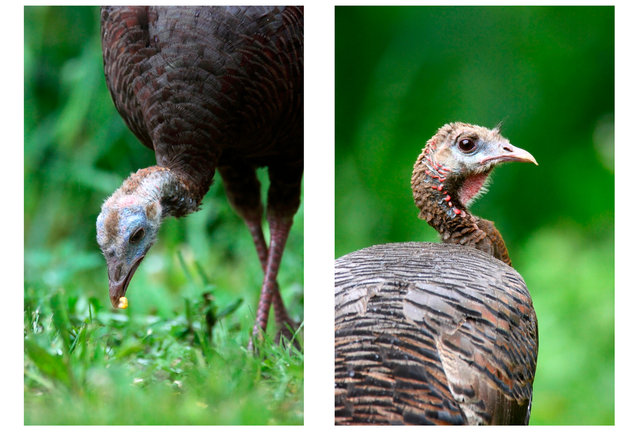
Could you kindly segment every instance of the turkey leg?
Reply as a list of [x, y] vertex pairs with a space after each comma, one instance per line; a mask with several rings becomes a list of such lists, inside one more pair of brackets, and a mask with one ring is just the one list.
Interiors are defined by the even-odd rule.
[[[293, 222], [291, 218], [269, 217], [270, 237], [270, 244], [266, 263], [265, 274], [258, 306], [256, 320], [253, 331], [254, 338], [266, 330], [270, 306], [273, 301], [274, 304], [274, 311], [276, 319], [279, 325], [291, 325], [292, 323], [285, 310], [278, 288], [276, 279], [281, 261], [284, 248]], [[260, 236], [256, 242], [257, 250], [261, 247], [258, 243], [265, 244], [264, 237], [260, 231]], [[262, 249], [263, 256], [267, 249]], [[258, 250], [259, 254], [262, 252]]]
[[[232, 165], [219, 167], [218, 171], [222, 177], [228, 199], [234, 208], [244, 220], [250, 232], [264, 273], [261, 301], [259, 305], [254, 335], [258, 328], [266, 329], [270, 306], [273, 301], [276, 322], [279, 327], [279, 336], [292, 336], [288, 327], [294, 328], [295, 324], [289, 317], [283, 303], [276, 280], [274, 275], [269, 297], [264, 297], [267, 270], [270, 263], [269, 257], [270, 253], [267, 247], [262, 225], [263, 208], [260, 198], [260, 183], [256, 175], [255, 169], [244, 163], [237, 163]], [[289, 225], [284, 233], [284, 242], [286, 242], [292, 219], [288, 218]], [[275, 276], [279, 268], [280, 258], [275, 269]], [[272, 244], [274, 230], [272, 228]], [[277, 232], [281, 236], [284, 232]], [[281, 226], [275, 229], [282, 230]]]
[[[291, 331], [296, 329], [297, 325], [289, 316], [284, 305], [278, 286], [277, 281], [274, 281], [273, 292], [271, 299], [271, 303], [273, 304], [275, 319], [279, 329], [279, 335], [289, 338], [292, 336]], [[260, 220], [252, 219], [244, 219], [253, 239], [256, 250], [261, 263], [266, 281], [266, 276], [269, 253]], [[264, 331], [268, 317], [268, 306], [264, 318], [265, 320], [264, 327], [260, 326]], [[257, 315], [260, 316], [260, 308]], [[284, 237], [285, 242], [287, 237]]]

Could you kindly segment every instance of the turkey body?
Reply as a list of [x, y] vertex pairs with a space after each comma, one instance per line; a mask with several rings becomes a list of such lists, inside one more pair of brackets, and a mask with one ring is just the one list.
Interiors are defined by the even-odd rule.
[[426, 144], [414, 164], [411, 185], [419, 217], [439, 232], [442, 243], [398, 243], [374, 246], [347, 255], [337, 260], [335, 266], [335, 417], [338, 424], [528, 424], [538, 348], [537, 320], [530, 296], [522, 277], [514, 270], [504, 240], [493, 222], [474, 216], [469, 209], [470, 203], [485, 191], [489, 175], [497, 165], [507, 162], [538, 163], [530, 153], [513, 145], [502, 134], [500, 125], [492, 129], [460, 122], [443, 125]]
[[[143, 144], [155, 151], [157, 164], [189, 174], [202, 192], [207, 191], [216, 168], [228, 169], [231, 174], [265, 166], [277, 168], [275, 174], [291, 174], [290, 181], [299, 180], [302, 171], [303, 149], [303, 123], [302, 12], [301, 8], [283, 7], [104, 7], [101, 16], [104, 68], [108, 87], [116, 107], [128, 126]], [[288, 212], [297, 210], [297, 204], [288, 199], [297, 197], [289, 195], [277, 208]]]
[[335, 265], [335, 382], [335, 424], [528, 424], [537, 353], [537, 320], [528, 290], [520, 275], [508, 265], [484, 252], [460, 245], [425, 243], [397, 243], [374, 246], [338, 258]]
[[[265, 274], [253, 335], [265, 330], [271, 304], [281, 330], [290, 331], [294, 325], [286, 313], [276, 280], [281, 258], [293, 219], [299, 207], [303, 168], [303, 9], [299, 7], [237, 7], [102, 7], [101, 24], [104, 70], [108, 88], [118, 111], [130, 129], [144, 145], [154, 150], [157, 164], [132, 174], [104, 204], [97, 222], [97, 239], [107, 261], [111, 303], [117, 307], [136, 269], [153, 243], [162, 220], [168, 216], [181, 217], [197, 210], [216, 173], [221, 176], [229, 202], [247, 224]], [[256, 171], [260, 167], [268, 167], [269, 181], [266, 215], [271, 233], [268, 247], [262, 229], [264, 211]]]

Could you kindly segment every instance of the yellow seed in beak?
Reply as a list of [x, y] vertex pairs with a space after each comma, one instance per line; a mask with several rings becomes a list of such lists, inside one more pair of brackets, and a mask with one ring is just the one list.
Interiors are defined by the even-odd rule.
[[119, 299], [118, 308], [121, 309], [127, 309], [128, 307], [128, 299], [125, 297], [120, 297]]

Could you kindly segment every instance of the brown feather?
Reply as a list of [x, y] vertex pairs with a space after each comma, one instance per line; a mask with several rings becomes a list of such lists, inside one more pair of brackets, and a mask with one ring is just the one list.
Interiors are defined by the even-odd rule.
[[438, 231], [444, 244], [422, 243], [399, 243], [373, 246], [337, 259], [335, 269], [335, 357], [336, 367], [335, 416], [338, 424], [528, 424], [538, 347], [537, 320], [529, 293], [520, 275], [513, 269], [504, 240], [492, 222], [473, 216], [467, 205], [481, 193], [494, 166], [505, 161], [536, 162], [530, 154], [511, 145], [498, 131], [468, 124], [452, 123], [444, 126], [429, 140], [415, 163], [411, 183], [419, 215]]
[[[140, 7], [102, 7], [101, 28], [105, 79], [115, 105], [126, 124], [144, 145], [154, 150], [157, 165], [135, 172], [105, 203], [96, 224], [98, 241], [107, 259], [112, 304], [117, 305], [136, 269], [154, 241], [162, 219], [169, 215], [180, 217], [196, 211], [212, 183], [216, 169], [225, 169], [221, 173], [229, 199], [248, 225], [266, 275], [263, 280], [254, 335], [265, 329], [272, 301], [278, 325], [292, 324], [284, 308], [276, 280], [282, 254], [294, 215], [299, 208], [303, 165], [303, 8], [283, 6]], [[270, 184], [267, 205], [267, 218], [272, 232], [268, 250], [262, 231], [263, 211], [256, 171], [260, 167], [268, 167]], [[130, 240], [131, 234], [138, 230], [145, 240]]]
[[483, 252], [463, 246], [427, 243], [395, 243], [369, 247], [336, 260], [335, 385], [336, 424], [522, 424], [527, 422], [537, 355], [537, 321], [529, 293], [520, 275], [509, 266]]

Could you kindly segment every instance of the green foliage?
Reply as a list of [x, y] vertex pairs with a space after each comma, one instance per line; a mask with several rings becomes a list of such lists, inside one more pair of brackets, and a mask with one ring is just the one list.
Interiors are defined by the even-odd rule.
[[[169, 320], [147, 315], [117, 313], [103, 307], [100, 302], [62, 291], [53, 293], [27, 289], [25, 300], [25, 389], [25, 424], [299, 424], [302, 420], [301, 399], [303, 376], [303, 356], [295, 347], [262, 343], [259, 357], [243, 348], [247, 338], [239, 337], [237, 329], [229, 328], [222, 319], [210, 335], [205, 334], [208, 328], [204, 313], [194, 313], [191, 321], [182, 313]], [[204, 304], [187, 300], [190, 307], [199, 310]]]
[[458, 120], [492, 127], [504, 119], [504, 133], [513, 144], [532, 152], [540, 165], [508, 164], [495, 171], [490, 192], [472, 207], [474, 214], [495, 221], [507, 243], [515, 268], [521, 272], [530, 289], [539, 318], [540, 346], [531, 422], [535, 424], [614, 424], [613, 216], [614, 212], [613, 138], [614, 86], [614, 7], [337, 7], [336, 12], [336, 171], [335, 257], [378, 243], [409, 241], [439, 241], [436, 232], [418, 218], [410, 188], [410, 176], [416, 157], [436, 130], [445, 123]]
[[[106, 266], [95, 240], [95, 222], [103, 201], [132, 172], [155, 163], [153, 152], [142, 146], [117, 114], [104, 82], [99, 35], [99, 9], [94, 7], [25, 7], [25, 189], [25, 424], [302, 424], [303, 357], [297, 350], [265, 343], [258, 358], [246, 352], [263, 275], [249, 232], [240, 218], [230, 208], [220, 183], [215, 181], [200, 211], [183, 219], [167, 219], [157, 241], [134, 276], [128, 290], [129, 310], [112, 310], [108, 297]], [[280, 289], [293, 319], [303, 320], [303, 245], [303, 209], [296, 216], [279, 275]], [[259, 176], [266, 190], [269, 180], [263, 169]], [[270, 342], [276, 330], [270, 325], [266, 339]]]
[[581, 232], [579, 228], [566, 226], [540, 230], [524, 244], [519, 270], [532, 292], [539, 325], [540, 344], [532, 410], [532, 422], [539, 424], [613, 424], [614, 418], [614, 328], [613, 324], [614, 308], [614, 262], [612, 234], [597, 234]]

